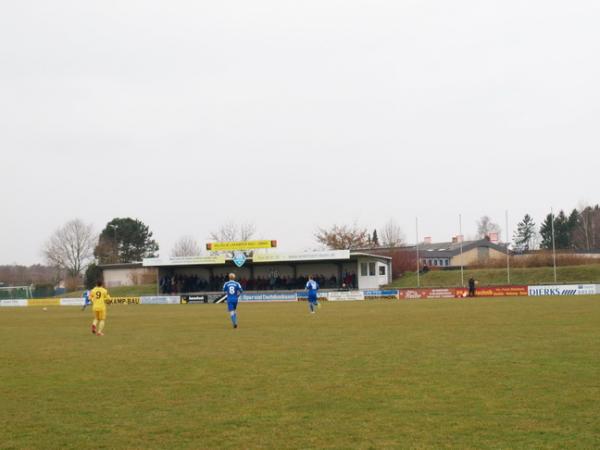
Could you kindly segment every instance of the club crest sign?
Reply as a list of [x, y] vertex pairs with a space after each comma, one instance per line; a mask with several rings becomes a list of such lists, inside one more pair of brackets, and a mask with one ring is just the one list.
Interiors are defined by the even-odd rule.
[[243, 266], [247, 259], [246, 255], [243, 252], [239, 251], [235, 251], [232, 260], [237, 267], [239, 268]]

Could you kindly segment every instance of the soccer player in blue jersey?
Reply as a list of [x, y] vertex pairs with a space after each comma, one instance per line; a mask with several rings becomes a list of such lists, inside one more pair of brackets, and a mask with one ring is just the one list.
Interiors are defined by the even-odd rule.
[[227, 296], [227, 305], [231, 320], [234, 328], [238, 328], [237, 317], [237, 313], [236, 311], [239, 297], [243, 291], [242, 287], [239, 283], [235, 281], [235, 274], [231, 272], [228, 277], [230, 279], [224, 284], [223, 289]]
[[89, 290], [85, 290], [83, 293], [83, 296], [84, 304], [82, 308], [82, 312], [89, 304], [91, 304], [90, 298], [89, 296], [90, 292]]
[[305, 288], [308, 292], [308, 300], [310, 311], [313, 315], [318, 305], [317, 294], [318, 289], [319, 291], [319, 284], [314, 280], [312, 276], [310, 276]]

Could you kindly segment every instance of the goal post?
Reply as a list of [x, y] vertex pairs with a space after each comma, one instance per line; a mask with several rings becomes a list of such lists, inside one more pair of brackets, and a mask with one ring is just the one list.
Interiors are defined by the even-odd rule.
[[0, 300], [11, 299], [27, 299], [32, 298], [32, 288], [29, 286], [2, 286], [0, 289]]

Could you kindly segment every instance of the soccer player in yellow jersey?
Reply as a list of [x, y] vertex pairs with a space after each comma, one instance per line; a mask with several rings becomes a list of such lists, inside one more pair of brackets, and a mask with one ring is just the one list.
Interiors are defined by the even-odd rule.
[[98, 336], [102, 336], [106, 318], [106, 300], [110, 299], [108, 292], [102, 285], [102, 281], [98, 281], [96, 287], [91, 290], [89, 296], [93, 306], [94, 319], [92, 325], [92, 332]]

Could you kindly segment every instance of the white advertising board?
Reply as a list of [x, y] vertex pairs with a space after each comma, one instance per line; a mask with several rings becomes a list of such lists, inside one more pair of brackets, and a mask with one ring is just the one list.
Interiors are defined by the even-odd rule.
[[224, 256], [187, 256], [183, 257], [157, 258], [147, 258], [143, 259], [142, 264], [145, 267], [174, 266], [198, 265], [202, 265], [225, 264], [226, 260]]
[[28, 306], [28, 300], [24, 299], [8, 299], [6, 300], [0, 300], [0, 307], [24, 307]]
[[84, 299], [82, 298], [61, 298], [60, 301], [60, 305], [63, 306], [83, 306], [84, 304]]
[[332, 291], [327, 293], [327, 297], [328, 301], [357, 301], [364, 300], [365, 296], [363, 291]]
[[596, 285], [587, 284], [585, 285], [550, 285], [528, 286], [528, 296], [561, 296], [584, 295], [597, 294]]
[[169, 304], [180, 304], [180, 296], [141, 296], [140, 299], [140, 304], [164, 304], [162, 305]]

